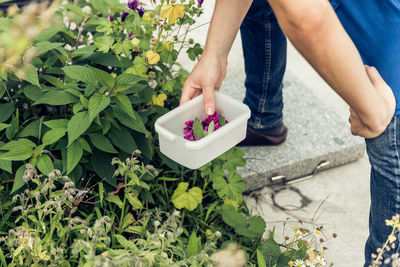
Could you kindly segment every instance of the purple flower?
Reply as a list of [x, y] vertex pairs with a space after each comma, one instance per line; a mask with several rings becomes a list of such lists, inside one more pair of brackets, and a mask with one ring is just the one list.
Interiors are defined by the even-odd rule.
[[144, 11], [144, 10], [143, 6], [142, 6], [138, 8], [137, 11], [140, 17], [143, 17]]
[[121, 17], [121, 21], [124, 22], [126, 18], [129, 13], [125, 11], [123, 13], [122, 11]]
[[194, 141], [193, 127], [194, 121], [192, 120], [190, 120], [185, 122], [184, 134], [184, 138], [191, 141]]
[[127, 7], [131, 9], [131, 10], [135, 10], [137, 9], [139, 4], [139, 0], [129, 0], [127, 4]]
[[131, 32], [127, 35], [130, 37], [134, 36], [133, 35], [133, 33]]
[[112, 23], [114, 21], [114, 17], [111, 15], [110, 17], [109, 15], [109, 19]]
[[198, 4], [198, 5], [202, 5], [204, 1], [205, 0], [197, 0]]

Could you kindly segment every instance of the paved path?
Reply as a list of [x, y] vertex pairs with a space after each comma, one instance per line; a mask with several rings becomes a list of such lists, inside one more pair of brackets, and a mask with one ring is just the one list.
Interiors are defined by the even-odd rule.
[[[327, 233], [337, 233], [338, 237], [327, 242], [328, 250], [326, 254], [328, 261], [340, 267], [351, 267], [362, 266], [364, 245], [368, 232], [369, 190], [369, 174], [370, 166], [365, 155], [362, 159], [347, 165], [316, 174], [312, 179], [294, 184], [287, 188], [267, 187], [254, 193], [257, 197], [247, 197], [246, 200], [249, 206], [256, 212], [260, 212], [267, 221], [270, 230], [276, 225], [278, 234], [281, 222], [288, 217], [295, 218], [300, 218], [306, 221], [311, 221], [317, 211], [316, 222], [323, 225]], [[320, 100], [334, 109], [343, 120], [347, 122], [348, 114], [348, 107], [326, 84], [293, 47], [289, 44], [288, 53], [288, 62], [287, 69], [307, 85]], [[244, 75], [242, 52], [239, 38], [237, 38], [230, 53], [227, 79]], [[212, 13], [214, 1], [204, 1], [205, 13], [197, 23], [198, 26], [209, 21]], [[204, 44], [208, 25], [196, 29], [191, 33], [195, 40]], [[195, 65], [188, 60], [181, 59], [182, 64], [189, 70]]]

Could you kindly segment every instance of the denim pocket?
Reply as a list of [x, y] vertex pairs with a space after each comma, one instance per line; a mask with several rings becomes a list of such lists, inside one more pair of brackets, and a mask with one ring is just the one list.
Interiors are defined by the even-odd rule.
[[341, 4], [341, 0], [329, 0], [332, 6], [336, 11], [337, 9], [340, 5]]

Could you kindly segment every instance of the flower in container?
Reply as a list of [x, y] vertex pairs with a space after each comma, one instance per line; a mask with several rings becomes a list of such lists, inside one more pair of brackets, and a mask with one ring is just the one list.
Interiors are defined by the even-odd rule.
[[210, 115], [202, 121], [197, 117], [193, 120], [189, 120], [185, 122], [185, 127], [183, 130], [185, 139], [191, 141], [196, 141], [210, 134], [225, 125], [228, 121], [224, 118], [222, 114], [216, 112], [212, 115]]

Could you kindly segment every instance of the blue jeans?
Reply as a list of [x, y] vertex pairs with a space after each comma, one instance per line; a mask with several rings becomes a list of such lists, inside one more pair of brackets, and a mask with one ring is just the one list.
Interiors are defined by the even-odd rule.
[[[393, 215], [400, 214], [400, 116], [395, 116], [384, 133], [377, 137], [370, 139], [366, 139], [367, 151], [371, 166], [370, 188], [371, 194], [371, 202], [369, 224], [370, 235], [365, 246], [365, 256], [366, 260], [365, 267], [372, 265], [371, 253], [377, 254], [376, 249], [382, 247], [386, 240], [392, 229], [385, 224], [385, 219], [391, 219]], [[397, 239], [394, 246], [389, 253], [385, 253], [384, 256], [386, 258], [393, 254], [400, 252], [398, 239], [399, 240], [400, 235], [396, 234]], [[382, 266], [392, 266], [390, 263]]]
[[246, 78], [245, 82], [246, 92], [244, 103], [248, 105], [251, 111], [251, 117], [248, 122], [250, 127], [257, 130], [269, 129], [282, 124], [282, 111], [283, 107], [282, 94], [282, 81], [286, 66], [286, 39], [267, 0], [254, 0], [241, 26], [241, 34], [245, 65]]

